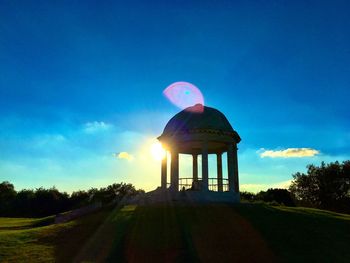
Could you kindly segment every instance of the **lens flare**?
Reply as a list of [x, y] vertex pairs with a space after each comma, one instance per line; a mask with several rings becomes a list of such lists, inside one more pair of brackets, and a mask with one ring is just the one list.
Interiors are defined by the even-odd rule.
[[[168, 86], [163, 92], [164, 95], [168, 100], [181, 109], [185, 109], [189, 107], [197, 104], [204, 105], [204, 98], [200, 90], [194, 85], [188, 82], [184, 82], [183, 81], [179, 82], [176, 82]], [[203, 111], [203, 107], [193, 107], [188, 110], [195, 111]]]

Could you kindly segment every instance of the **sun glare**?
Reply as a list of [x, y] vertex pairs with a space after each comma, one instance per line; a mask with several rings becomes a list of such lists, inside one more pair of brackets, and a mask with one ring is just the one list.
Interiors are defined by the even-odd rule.
[[163, 148], [161, 144], [162, 143], [156, 142], [152, 144], [150, 150], [152, 155], [155, 160], [162, 160], [165, 156], [166, 152]]

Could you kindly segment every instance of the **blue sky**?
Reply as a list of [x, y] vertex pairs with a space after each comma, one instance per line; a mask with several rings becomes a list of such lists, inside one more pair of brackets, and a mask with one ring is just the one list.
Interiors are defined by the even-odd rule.
[[[240, 180], [241, 188], [254, 191], [272, 186], [285, 186], [296, 171], [305, 171], [306, 164], [350, 159], [350, 113], [348, 100], [350, 95], [350, 4], [345, 1], [105, 1], [16, 1], [2, 0], [0, 6], [0, 180], [9, 180], [19, 189], [53, 185], [66, 191], [104, 186], [114, 182], [130, 182], [149, 191], [160, 184], [160, 163], [149, 155], [149, 147], [161, 133], [167, 121], [179, 110], [163, 97], [162, 91], [174, 81], [187, 81], [196, 85], [203, 93], [206, 105], [216, 108], [223, 112], [242, 138], [239, 148]], [[290, 148], [310, 148], [320, 152], [313, 157], [260, 157], [265, 150], [282, 151]], [[133, 160], [117, 159], [112, 153], [128, 152]], [[188, 160], [183, 160], [183, 174], [188, 173]]]

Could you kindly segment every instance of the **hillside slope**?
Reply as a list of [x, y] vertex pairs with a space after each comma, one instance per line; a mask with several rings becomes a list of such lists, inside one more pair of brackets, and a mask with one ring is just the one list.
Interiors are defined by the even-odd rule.
[[262, 204], [220, 205], [179, 205], [157, 205], [127, 206], [121, 209], [105, 210], [65, 224], [16, 228], [16, 224], [12, 223], [11, 228], [6, 229], [4, 223], [9, 225], [10, 219], [0, 219], [0, 261], [22, 261], [31, 259], [36, 262], [44, 261], [69, 262], [91, 261], [96, 262], [106, 261], [153, 262], [195, 261], [218, 262], [307, 262], [311, 261], [328, 262], [350, 262], [348, 246], [350, 239], [350, 216], [315, 209], [301, 208], [274, 207]]

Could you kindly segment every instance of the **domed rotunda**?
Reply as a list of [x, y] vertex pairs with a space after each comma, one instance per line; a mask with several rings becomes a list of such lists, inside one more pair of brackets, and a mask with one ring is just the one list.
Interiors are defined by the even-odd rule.
[[[163, 148], [170, 154], [170, 178], [168, 178], [168, 153], [162, 161], [161, 174], [161, 189], [175, 194], [181, 190], [189, 194], [194, 194], [201, 199], [219, 200], [226, 201], [239, 202], [239, 189], [238, 170], [237, 145], [241, 140], [240, 136], [232, 127], [224, 114], [217, 110], [200, 104], [196, 104], [183, 110], [170, 119], [166, 125], [162, 134], [158, 139], [162, 144]], [[192, 177], [179, 178], [179, 154], [185, 154], [192, 155]], [[209, 177], [208, 158], [209, 154], [216, 154], [217, 177]], [[227, 153], [227, 179], [223, 178], [222, 157], [224, 153]], [[198, 170], [198, 156], [201, 156], [201, 177], [199, 177]]]

